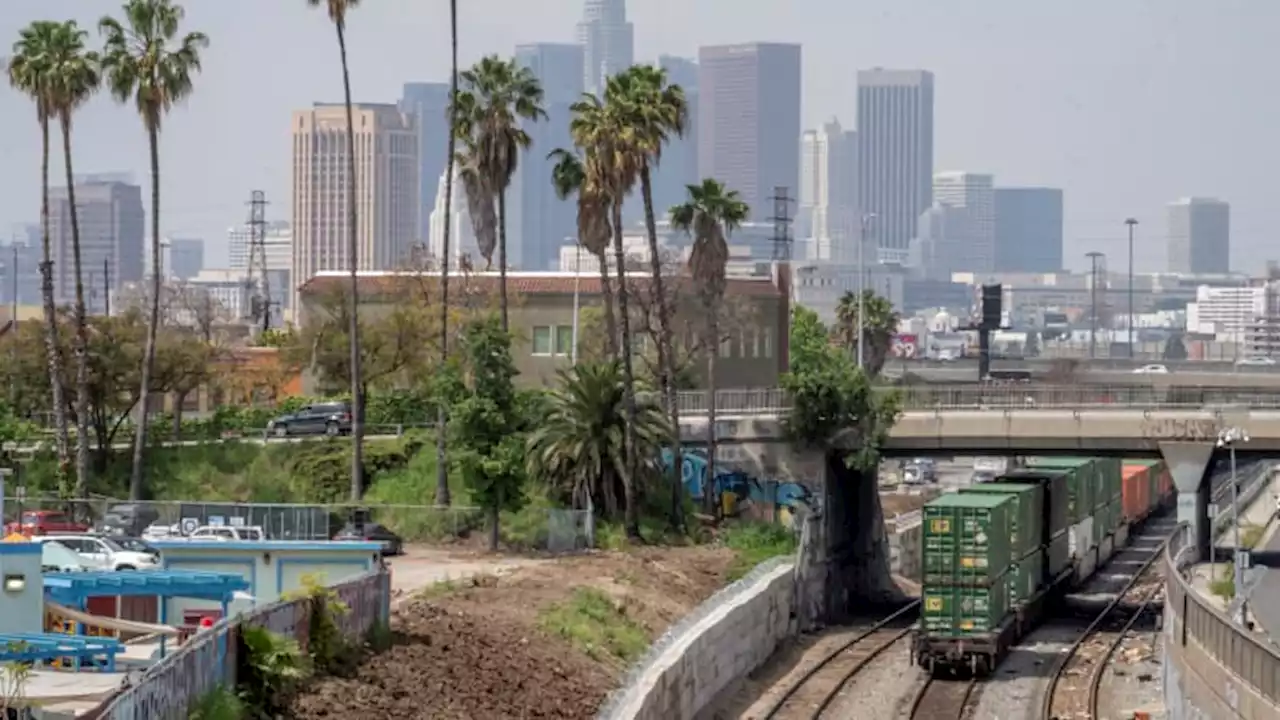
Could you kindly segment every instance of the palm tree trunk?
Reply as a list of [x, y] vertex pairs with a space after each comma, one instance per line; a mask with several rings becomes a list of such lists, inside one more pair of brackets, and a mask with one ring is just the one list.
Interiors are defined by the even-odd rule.
[[624, 455], [626, 470], [624, 481], [624, 528], [627, 536], [632, 539], [640, 539], [638, 498], [637, 493], [636, 430], [635, 426], [637, 413], [634, 383], [632, 341], [630, 329], [628, 297], [621, 211], [623, 203], [619, 200], [612, 203], [612, 226], [618, 286], [618, 298], [623, 366], [624, 399], [627, 423], [624, 441]]
[[41, 117], [42, 145], [42, 205], [41, 209], [43, 258], [40, 268], [42, 287], [42, 296], [46, 326], [46, 342], [47, 362], [51, 388], [51, 397], [55, 428], [55, 447], [58, 459], [57, 485], [61, 495], [68, 497], [69, 455], [68, 420], [58, 335], [57, 313], [54, 298], [53, 265], [50, 230], [49, 185], [50, 134], [48, 118]]
[[652, 197], [651, 175], [647, 162], [640, 169], [641, 188], [653, 280], [653, 294], [656, 299], [659, 328], [658, 356], [663, 398], [671, 423], [670, 451], [672, 456], [670, 522], [673, 529], [683, 528], [682, 508], [683, 504], [682, 472], [683, 462], [680, 435], [679, 412], [675, 372], [673, 332], [671, 325], [671, 310], [665, 288], [661, 257], [656, 234], [656, 220]]
[[717, 421], [716, 402], [717, 379], [716, 374], [720, 344], [717, 303], [713, 297], [707, 304], [708, 339], [706, 343], [708, 402], [706, 437], [706, 472], [703, 489], [703, 509], [706, 514], [713, 517], [718, 517], [720, 508], [716, 486], [717, 472], [716, 464], [717, 448], [716, 425]]
[[75, 409], [77, 435], [75, 464], [76, 474], [75, 497], [86, 498], [88, 490], [90, 453], [89, 446], [89, 378], [87, 348], [87, 325], [80, 233], [76, 200], [71, 147], [71, 118], [69, 113], [62, 113], [61, 120], [65, 168], [72, 235], [72, 244], [75, 279], [75, 293], [74, 316], [75, 331], [74, 354], [76, 365], [76, 386]]
[[619, 342], [612, 287], [609, 276], [607, 257], [607, 252], [602, 252], [598, 257], [601, 282], [601, 292], [604, 309], [605, 323], [607, 338], [607, 348], [612, 360], [619, 360]]
[[151, 117], [147, 122], [150, 156], [152, 188], [152, 243], [151, 247], [152, 263], [152, 281], [149, 314], [137, 414], [130, 480], [130, 498], [135, 501], [144, 499], [144, 455], [147, 437], [149, 398], [155, 362], [157, 336], [160, 319], [159, 309], [160, 305], [162, 266], [160, 236], [160, 195], [158, 138], [159, 126], [158, 119]]
[[362, 389], [361, 356], [359, 341], [360, 325], [358, 315], [359, 306], [358, 289], [359, 250], [357, 208], [357, 185], [352, 98], [345, 35], [345, 24], [339, 20], [336, 25], [343, 77], [344, 97], [347, 124], [348, 178], [348, 252], [350, 285], [349, 290], [348, 322], [352, 407], [351, 430], [352, 445], [350, 491], [351, 501], [359, 502], [363, 493], [363, 464], [364, 400]]
[[[450, 118], [447, 145], [447, 169], [445, 177], [445, 196], [442, 257], [441, 262], [441, 324], [440, 345], [441, 353], [440, 370], [444, 370], [448, 362], [449, 274], [453, 181], [456, 147], [455, 119], [453, 113], [453, 101], [457, 94], [458, 60], [457, 0], [450, 0], [451, 48], [451, 73]], [[437, 484], [435, 492], [435, 505], [446, 506], [451, 505], [451, 495], [448, 482], [447, 443], [447, 409], [445, 403], [437, 398]]]
[[507, 268], [506, 198], [504, 189], [498, 191], [497, 196], [498, 228], [498, 243], [500, 286], [501, 327], [504, 333], [509, 332], [508, 305]]

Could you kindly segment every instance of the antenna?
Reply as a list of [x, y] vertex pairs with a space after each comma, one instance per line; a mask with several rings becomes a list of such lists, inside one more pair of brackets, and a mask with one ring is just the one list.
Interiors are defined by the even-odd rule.
[[785, 186], [775, 186], [774, 195], [770, 198], [773, 202], [773, 216], [769, 219], [773, 224], [773, 261], [791, 261], [793, 242], [790, 231], [792, 220], [790, 213], [791, 205], [794, 201], [789, 195], [789, 188]]

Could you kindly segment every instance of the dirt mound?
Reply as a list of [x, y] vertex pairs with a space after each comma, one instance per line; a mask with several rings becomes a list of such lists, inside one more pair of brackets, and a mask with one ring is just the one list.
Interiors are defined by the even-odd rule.
[[394, 646], [386, 653], [366, 659], [353, 679], [325, 678], [293, 704], [293, 716], [302, 720], [372, 717], [382, 720], [490, 718], [592, 718], [631, 662], [668, 626], [722, 586], [733, 554], [721, 548], [646, 548], [627, 553], [597, 553], [521, 567], [501, 576], [484, 575], [437, 585], [404, 602], [393, 614]]

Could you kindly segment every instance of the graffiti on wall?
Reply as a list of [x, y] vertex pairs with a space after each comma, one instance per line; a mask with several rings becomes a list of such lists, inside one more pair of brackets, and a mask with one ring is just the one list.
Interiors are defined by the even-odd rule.
[[[804, 483], [793, 479], [778, 479], [762, 478], [741, 468], [734, 463], [718, 460], [713, 491], [720, 500], [724, 516], [776, 521], [789, 526], [798, 508], [815, 506], [819, 500]], [[682, 454], [682, 481], [686, 491], [692, 499], [701, 503], [707, 468], [706, 450], [702, 448], [686, 448]], [[670, 451], [664, 451], [664, 460], [669, 469], [671, 461]]]

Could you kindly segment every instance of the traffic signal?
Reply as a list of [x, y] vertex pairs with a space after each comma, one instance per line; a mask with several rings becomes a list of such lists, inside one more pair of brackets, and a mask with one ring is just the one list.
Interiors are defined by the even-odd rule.
[[998, 284], [982, 285], [982, 301], [981, 305], [982, 319], [982, 327], [988, 329], [997, 329], [1001, 326], [1002, 308], [1002, 285]]

